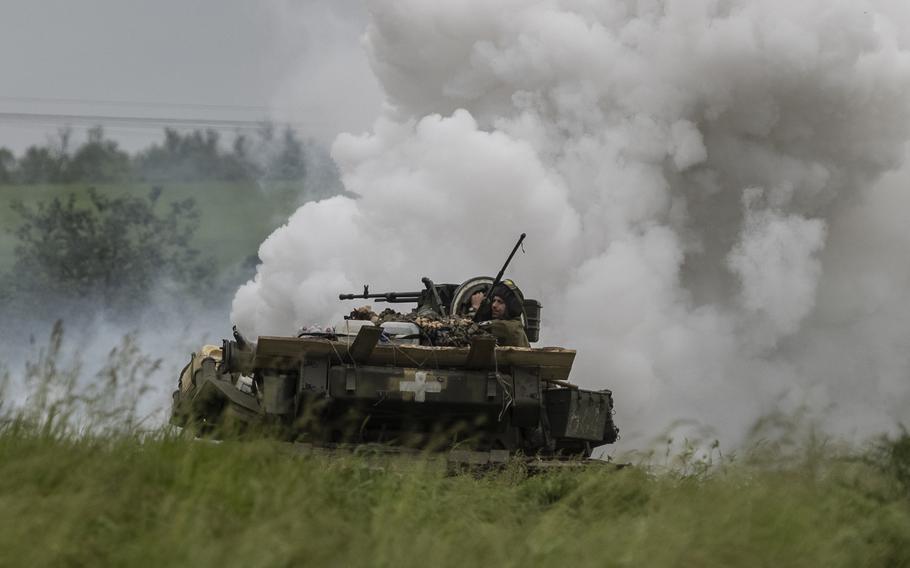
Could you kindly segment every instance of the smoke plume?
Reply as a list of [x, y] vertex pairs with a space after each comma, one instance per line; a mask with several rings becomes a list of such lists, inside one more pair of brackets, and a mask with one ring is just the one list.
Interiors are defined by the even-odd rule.
[[518, 256], [511, 272], [527, 294], [544, 304], [542, 342], [578, 348], [573, 380], [587, 387], [612, 388], [617, 401], [617, 420], [629, 444], [648, 438], [678, 419], [709, 427], [727, 443], [736, 443], [759, 416], [775, 410], [812, 409], [836, 436], [865, 436], [910, 419], [910, 272], [905, 263], [910, 237], [904, 229], [909, 171], [902, 169], [910, 127], [910, 53], [906, 31], [910, 9], [901, 2], [865, 0], [692, 0], [436, 2], [379, 0], [371, 3], [371, 18], [363, 42], [387, 102], [370, 133], [338, 135], [332, 150], [346, 187], [359, 198], [338, 197], [304, 205], [261, 245], [258, 275], [235, 294], [232, 318], [249, 335], [293, 333], [301, 323], [325, 323], [349, 309], [334, 298], [365, 283], [387, 290], [415, 290], [422, 274], [447, 283], [495, 272], [518, 234], [527, 231], [527, 254]]

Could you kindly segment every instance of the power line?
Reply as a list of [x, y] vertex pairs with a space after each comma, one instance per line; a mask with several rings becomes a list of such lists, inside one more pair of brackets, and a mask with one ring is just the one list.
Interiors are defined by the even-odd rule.
[[94, 105], [129, 107], [147, 107], [170, 108], [202, 109], [235, 110], [257, 112], [268, 112], [275, 109], [266, 106], [205, 103], [176, 102], [164, 101], [140, 101], [93, 99], [16, 96], [0, 96], [0, 101], [23, 103], [38, 103]]
[[138, 126], [148, 128], [180, 127], [189, 128], [210, 128], [220, 130], [259, 130], [268, 124], [273, 122], [302, 129], [314, 126], [318, 121], [303, 122], [265, 119], [259, 120], [188, 118], [131, 116], [46, 113], [0, 112], [0, 121], [13, 122], [24, 122], [39, 123], [51, 126], [57, 126], [73, 124]]
[[[28, 130], [47, 132], [49, 127], [60, 127], [69, 128], [77, 132], [86, 131], [98, 126], [97, 124], [69, 124], [51, 123], [8, 121], [4, 121], [0, 118], [0, 123], [5, 124], [7, 129]], [[121, 133], [131, 135], [136, 135], [149, 136], [151, 132], [160, 130], [160, 128], [139, 125], [135, 126], [105, 124], [103, 127], [106, 134], [115, 133]], [[227, 132], [227, 129], [215, 128], [213, 129], [222, 132]]]

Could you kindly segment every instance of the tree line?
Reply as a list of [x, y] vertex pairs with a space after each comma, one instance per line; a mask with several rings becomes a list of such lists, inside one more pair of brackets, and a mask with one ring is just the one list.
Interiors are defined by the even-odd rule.
[[183, 133], [174, 129], [165, 129], [163, 141], [137, 152], [132, 155], [120, 148], [116, 141], [106, 137], [101, 125], [90, 129], [84, 142], [74, 147], [71, 129], [61, 129], [56, 139], [44, 145], [32, 145], [18, 158], [9, 148], [0, 148], [0, 184], [106, 183], [128, 181], [153, 182], [170, 182], [270, 180], [301, 180], [306, 172], [306, 145], [289, 126], [278, 133], [273, 125], [266, 124], [253, 136], [238, 134], [228, 148], [224, 148], [219, 133], [213, 130], [197, 130]]
[[0, 314], [11, 316], [50, 319], [62, 317], [68, 305], [78, 307], [80, 311], [102, 309], [129, 315], [147, 304], [155, 287], [165, 282], [181, 293], [213, 289], [214, 263], [191, 244], [201, 213], [193, 197], [171, 202], [165, 207], [157, 207], [163, 189], [156, 186], [147, 195], [125, 194], [107, 197], [93, 188], [87, 188], [87, 199], [79, 201], [74, 193], [29, 207], [17, 201], [11, 205], [22, 221], [11, 233], [16, 238], [15, 263], [11, 271], [0, 280]]
[[[202, 181], [302, 181], [311, 163], [315, 177], [324, 176], [324, 150], [301, 140], [291, 128], [279, 130], [267, 125], [251, 136], [238, 134], [228, 146], [214, 130], [179, 131], [166, 128], [163, 140], [131, 155], [106, 135], [101, 127], [91, 128], [82, 144], [73, 144], [70, 130], [64, 129], [45, 145], [28, 147], [20, 157], [0, 147], [0, 184], [72, 184], [80, 190], [28, 205], [18, 201], [9, 205], [19, 220], [2, 238], [15, 238], [13, 267], [0, 276], [0, 320], [21, 322], [60, 319], [77, 322], [101, 311], [111, 317], [132, 318], [165, 297], [201, 301], [220, 299], [236, 281], [215, 281], [217, 266], [192, 244], [202, 213], [193, 197], [162, 203], [163, 184]], [[147, 195], [136, 190], [112, 195], [96, 190], [93, 185], [118, 182], [153, 182]], [[325, 188], [334, 189], [333, 183], [324, 183]]]

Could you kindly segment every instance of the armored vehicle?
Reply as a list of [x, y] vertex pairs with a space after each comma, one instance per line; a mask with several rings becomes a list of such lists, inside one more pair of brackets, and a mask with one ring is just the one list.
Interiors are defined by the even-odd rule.
[[[362, 294], [340, 294], [339, 300], [367, 299], [379, 302], [417, 304], [408, 314], [388, 309], [378, 314], [367, 307], [358, 308], [337, 325], [326, 328], [305, 328], [295, 337], [260, 336], [254, 344], [234, 329], [233, 338], [195, 353], [182, 372], [174, 396], [171, 422], [204, 435], [223, 436], [254, 431], [326, 448], [364, 444], [461, 452], [466, 462], [498, 462], [517, 452], [527, 456], [590, 456], [593, 447], [615, 442], [619, 433], [613, 422], [613, 399], [610, 390], [584, 390], [568, 381], [576, 351], [558, 347], [513, 347], [497, 339], [495, 323], [507, 323], [524, 329], [525, 345], [538, 342], [541, 304], [534, 299], [525, 299], [517, 285], [501, 277], [524, 238], [523, 234], [496, 278], [476, 277], [459, 284], [437, 284], [423, 277], [424, 288], [416, 292], [370, 293], [366, 285]], [[510, 300], [509, 322], [490, 321], [492, 292], [498, 290]]]
[[[504, 347], [465, 315], [471, 294], [491, 288], [493, 278], [477, 277], [458, 285], [436, 284], [426, 278], [421, 292], [341, 295], [342, 299], [366, 298], [394, 303], [415, 302], [417, 308], [409, 314], [360, 310], [333, 328], [305, 329], [296, 337], [261, 337], [253, 344], [235, 330], [232, 339], [194, 354], [180, 376], [171, 421], [203, 434], [222, 435], [247, 431], [252, 427], [286, 438], [322, 446], [371, 443], [442, 450], [454, 448], [496, 457], [520, 452], [526, 455], [590, 455], [592, 448], [616, 441], [618, 432], [614, 424], [612, 392], [580, 389], [568, 381], [576, 351], [557, 347]], [[530, 342], [538, 341], [541, 306], [537, 301], [524, 298], [521, 320]]]

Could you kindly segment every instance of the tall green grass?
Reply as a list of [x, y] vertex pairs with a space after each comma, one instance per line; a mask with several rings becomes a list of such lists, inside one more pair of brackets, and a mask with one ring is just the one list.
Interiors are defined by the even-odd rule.
[[735, 465], [706, 476], [651, 475], [644, 467], [611, 470], [599, 469], [528, 476], [517, 466], [483, 476], [449, 476], [433, 460], [390, 463], [378, 468], [376, 461], [296, 454], [291, 447], [272, 442], [220, 443], [195, 442], [164, 430], [146, 435], [56, 437], [14, 420], [0, 434], [0, 565], [128, 565], [283, 566], [299, 564], [373, 566], [556, 565], [611, 566], [910, 566], [910, 508], [906, 488], [878, 464], [857, 460], [832, 460], [820, 471], [799, 466], [775, 470]]
[[109, 399], [85, 397], [55, 359], [54, 342], [32, 369], [32, 389], [45, 383], [45, 394], [16, 409], [6, 408], [0, 437], [0, 566], [281, 566], [304, 565], [351, 566], [910, 566], [910, 436], [881, 439], [865, 448], [846, 449], [811, 438], [799, 452], [769, 442], [731, 455], [685, 451], [623, 469], [598, 468], [532, 475], [518, 461], [497, 472], [453, 475], [433, 456], [406, 459], [318, 456], [277, 441], [214, 442], [194, 440], [171, 428], [143, 424], [129, 398], [141, 395], [142, 376], [127, 371], [143, 355], [122, 347], [111, 358], [116, 378], [103, 387], [122, 393]]

